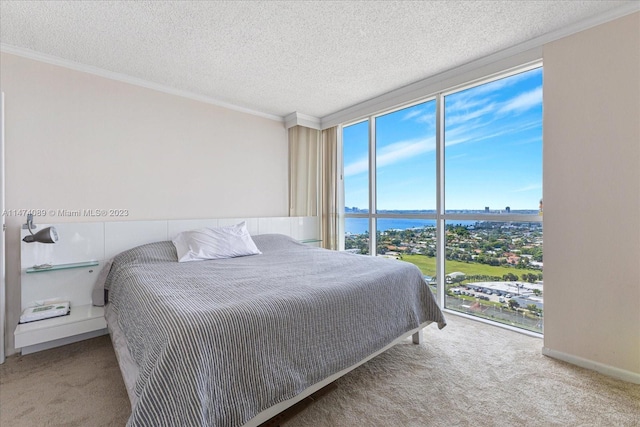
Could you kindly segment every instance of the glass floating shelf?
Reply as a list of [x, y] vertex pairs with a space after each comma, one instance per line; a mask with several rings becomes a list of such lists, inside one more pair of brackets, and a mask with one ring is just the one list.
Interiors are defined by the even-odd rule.
[[322, 242], [322, 239], [305, 239], [298, 242], [303, 243], [313, 243]]
[[89, 261], [85, 262], [74, 263], [62, 264], [55, 264], [53, 265], [45, 264], [28, 268], [26, 269], [26, 273], [33, 273], [46, 272], [58, 270], [62, 270], [78, 268], [83, 268], [95, 266], [99, 265], [99, 261]]

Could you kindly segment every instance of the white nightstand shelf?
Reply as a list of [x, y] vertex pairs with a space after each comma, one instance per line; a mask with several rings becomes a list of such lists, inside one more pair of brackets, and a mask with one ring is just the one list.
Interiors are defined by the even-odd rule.
[[89, 261], [74, 263], [61, 264], [53, 265], [49, 265], [46, 267], [41, 267], [39, 268], [35, 267], [27, 268], [25, 272], [28, 274], [31, 273], [41, 273], [54, 271], [71, 269], [78, 268], [86, 268], [99, 265], [98, 261], [92, 260], [94, 261]]
[[103, 307], [97, 307], [90, 305], [71, 306], [71, 310], [69, 315], [17, 325], [14, 334], [16, 348], [22, 348], [22, 354], [27, 354], [106, 334], [107, 328]]
[[312, 238], [311, 239], [307, 239], [299, 240], [299, 242], [310, 246], [321, 247], [322, 241], [324, 240], [320, 239]]

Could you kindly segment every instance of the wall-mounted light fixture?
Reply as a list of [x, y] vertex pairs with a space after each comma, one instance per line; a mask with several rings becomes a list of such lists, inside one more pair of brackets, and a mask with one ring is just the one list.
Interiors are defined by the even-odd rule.
[[47, 227], [39, 231], [34, 234], [32, 230], [38, 227], [33, 223], [33, 215], [28, 213], [26, 224], [23, 225], [23, 229], [28, 229], [30, 234], [30, 235], [25, 236], [22, 240], [27, 243], [39, 242], [40, 243], [55, 243], [58, 239], [58, 235], [55, 227]]

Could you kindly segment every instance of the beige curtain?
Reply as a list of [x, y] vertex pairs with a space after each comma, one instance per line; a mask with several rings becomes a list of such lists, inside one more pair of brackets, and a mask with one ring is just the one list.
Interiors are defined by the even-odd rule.
[[337, 127], [332, 128], [321, 131], [301, 126], [295, 126], [289, 129], [289, 176], [290, 216], [318, 216], [320, 220], [320, 238], [324, 248], [337, 250], [339, 245], [338, 234], [338, 187], [340, 183], [338, 173], [337, 152]]
[[289, 216], [318, 216], [318, 196], [320, 157], [321, 131], [301, 126], [293, 126], [289, 130]]
[[333, 127], [322, 131], [321, 139], [320, 174], [319, 206], [320, 226], [320, 234], [322, 241], [322, 247], [335, 250], [339, 250], [338, 226], [339, 222], [338, 201], [338, 185], [340, 185], [340, 180], [338, 162], [338, 148], [337, 127]]

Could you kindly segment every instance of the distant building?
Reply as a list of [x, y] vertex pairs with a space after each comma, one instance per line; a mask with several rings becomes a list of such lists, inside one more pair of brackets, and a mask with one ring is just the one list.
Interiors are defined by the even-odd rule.
[[520, 296], [514, 296], [512, 299], [516, 300], [521, 308], [525, 308], [529, 305], [534, 304], [539, 310], [544, 310], [543, 298], [532, 295], [524, 295]]
[[453, 272], [451, 273], [446, 275], [446, 282], [448, 283], [452, 283], [457, 280], [464, 280], [465, 276], [466, 277], [465, 273], [459, 272]]
[[[504, 296], [509, 294], [513, 296], [522, 296], [527, 295], [528, 298], [533, 298], [534, 289], [538, 289], [542, 294], [543, 290], [543, 282], [541, 281], [534, 283], [497, 281], [499, 282], [476, 282], [468, 283], [466, 287], [474, 291], [479, 291], [490, 290], [495, 294]], [[539, 299], [542, 301], [542, 297], [534, 297]]]

